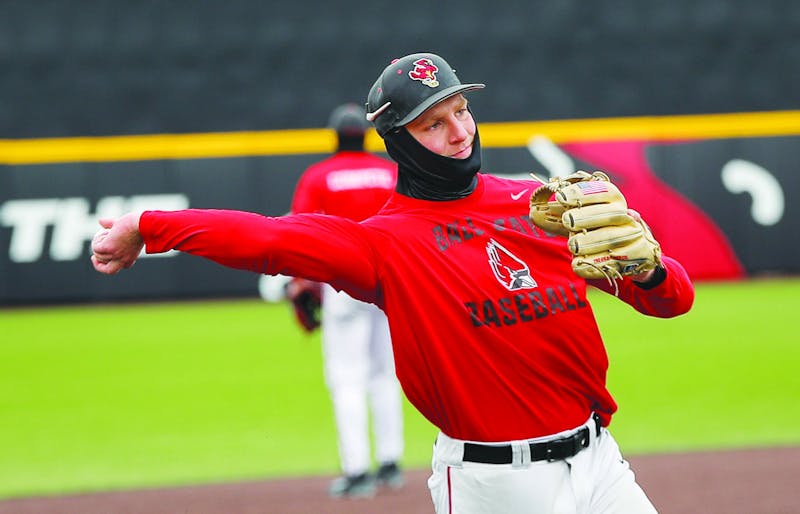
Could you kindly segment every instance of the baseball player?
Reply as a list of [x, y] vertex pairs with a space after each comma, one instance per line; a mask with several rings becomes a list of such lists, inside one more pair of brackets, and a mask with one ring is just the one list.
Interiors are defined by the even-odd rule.
[[[404, 483], [399, 464], [403, 452], [402, 399], [395, 373], [388, 322], [384, 313], [376, 305], [359, 301], [327, 284], [321, 284], [321, 325], [325, 380], [331, 395], [337, 432], [342, 476], [331, 483], [330, 494], [335, 497], [369, 496], [374, 493], [376, 483], [398, 489]], [[397, 166], [392, 162], [364, 151], [364, 136], [370, 125], [365, 116], [364, 108], [355, 104], [345, 104], [336, 108], [331, 114], [328, 126], [336, 131], [338, 144], [334, 154], [308, 168], [301, 177], [295, 190], [292, 205], [292, 213], [317, 213], [341, 216], [360, 221], [376, 213], [387, 201], [396, 184]], [[309, 331], [316, 325], [303, 320], [317, 319], [309, 310], [308, 298], [313, 297], [320, 284], [300, 278], [292, 281], [287, 290], [301, 324]], [[380, 464], [374, 477], [369, 472], [370, 460], [369, 411], [372, 415], [376, 460]]]
[[[93, 242], [93, 265], [98, 272], [112, 274], [133, 264], [143, 246], [151, 254], [175, 249], [208, 258], [227, 266], [266, 274], [285, 273], [328, 283], [358, 299], [378, 305], [388, 316], [398, 379], [409, 401], [440, 430], [434, 447], [429, 487], [436, 513], [655, 513], [608, 429], [617, 406], [606, 386], [607, 355], [587, 294], [587, 285], [615, 295], [643, 314], [667, 318], [689, 312], [695, 291], [681, 264], [657, 250], [657, 242], [643, 230], [627, 230], [626, 225], [644, 223], [632, 213], [618, 213], [623, 200], [594, 203], [587, 217], [584, 205], [606, 197], [611, 189], [599, 177], [562, 184], [544, 184], [554, 190], [542, 205], [564, 210], [558, 220], [601, 220], [601, 227], [587, 222], [569, 228], [597, 237], [588, 243], [537, 227], [530, 200], [543, 184], [536, 180], [516, 181], [482, 173], [479, 133], [465, 94], [484, 88], [483, 84], [461, 82], [449, 64], [437, 54], [419, 52], [395, 60], [382, 71], [368, 94], [367, 113], [399, 168], [396, 191], [378, 214], [362, 222], [316, 214], [298, 214], [275, 218], [234, 211], [194, 210], [130, 213], [115, 220], [103, 220]], [[636, 244], [636, 253], [609, 251], [598, 258], [584, 253], [606, 242]], [[583, 278], [584, 269], [602, 271], [598, 278]], [[602, 226], [610, 218], [626, 226]]]

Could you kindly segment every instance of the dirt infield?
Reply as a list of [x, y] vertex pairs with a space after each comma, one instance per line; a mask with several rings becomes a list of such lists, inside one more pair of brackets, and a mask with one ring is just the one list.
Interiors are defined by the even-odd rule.
[[[320, 477], [166, 489], [93, 494], [48, 498], [15, 499], [0, 502], [0, 514], [329, 514], [349, 513], [410, 514], [432, 514], [433, 510], [426, 486], [428, 470], [415, 470], [407, 472], [407, 486], [401, 490], [381, 492], [371, 500], [330, 500], [326, 492], [330, 477]], [[800, 448], [790, 448], [636, 457], [630, 459], [639, 481], [662, 514], [779, 514], [800, 513]]]

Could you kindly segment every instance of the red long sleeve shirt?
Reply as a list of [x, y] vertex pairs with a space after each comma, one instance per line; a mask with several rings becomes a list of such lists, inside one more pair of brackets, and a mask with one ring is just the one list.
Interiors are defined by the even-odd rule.
[[[149, 254], [176, 249], [208, 258], [227, 266], [261, 273], [294, 275], [329, 283], [360, 299], [378, 304], [389, 318], [397, 374], [407, 398], [428, 420], [450, 437], [487, 442], [532, 438], [565, 430], [583, 423], [594, 409], [607, 425], [617, 406], [606, 387], [607, 355], [586, 294], [586, 281], [574, 275], [565, 239], [544, 233], [528, 221], [528, 197], [538, 183], [480, 175], [476, 190], [466, 198], [443, 202], [425, 201], [394, 194], [378, 214], [362, 222], [319, 214], [299, 214], [276, 218], [232, 211], [194, 210], [171, 212], [147, 211], [140, 217], [140, 230]], [[666, 280], [650, 290], [641, 289], [626, 277], [619, 285], [619, 298], [645, 314], [666, 318], [688, 312], [694, 297], [693, 287], [681, 264], [665, 256]], [[605, 281], [592, 281], [592, 285], [609, 292]]]

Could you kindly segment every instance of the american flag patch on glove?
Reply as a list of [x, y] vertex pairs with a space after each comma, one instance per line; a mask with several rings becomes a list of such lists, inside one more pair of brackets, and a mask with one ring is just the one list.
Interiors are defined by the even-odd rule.
[[609, 191], [607, 186], [607, 182], [598, 180], [591, 180], [577, 183], [576, 185], [581, 189], [583, 194], [587, 195], [589, 194], [604, 193]]

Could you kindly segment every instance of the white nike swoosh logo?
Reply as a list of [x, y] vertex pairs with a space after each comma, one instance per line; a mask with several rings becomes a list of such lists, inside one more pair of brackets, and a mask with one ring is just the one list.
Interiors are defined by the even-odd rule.
[[513, 201], [514, 200], [519, 200], [528, 190], [529, 189], [525, 189], [517, 193], [511, 193], [510, 195]]

